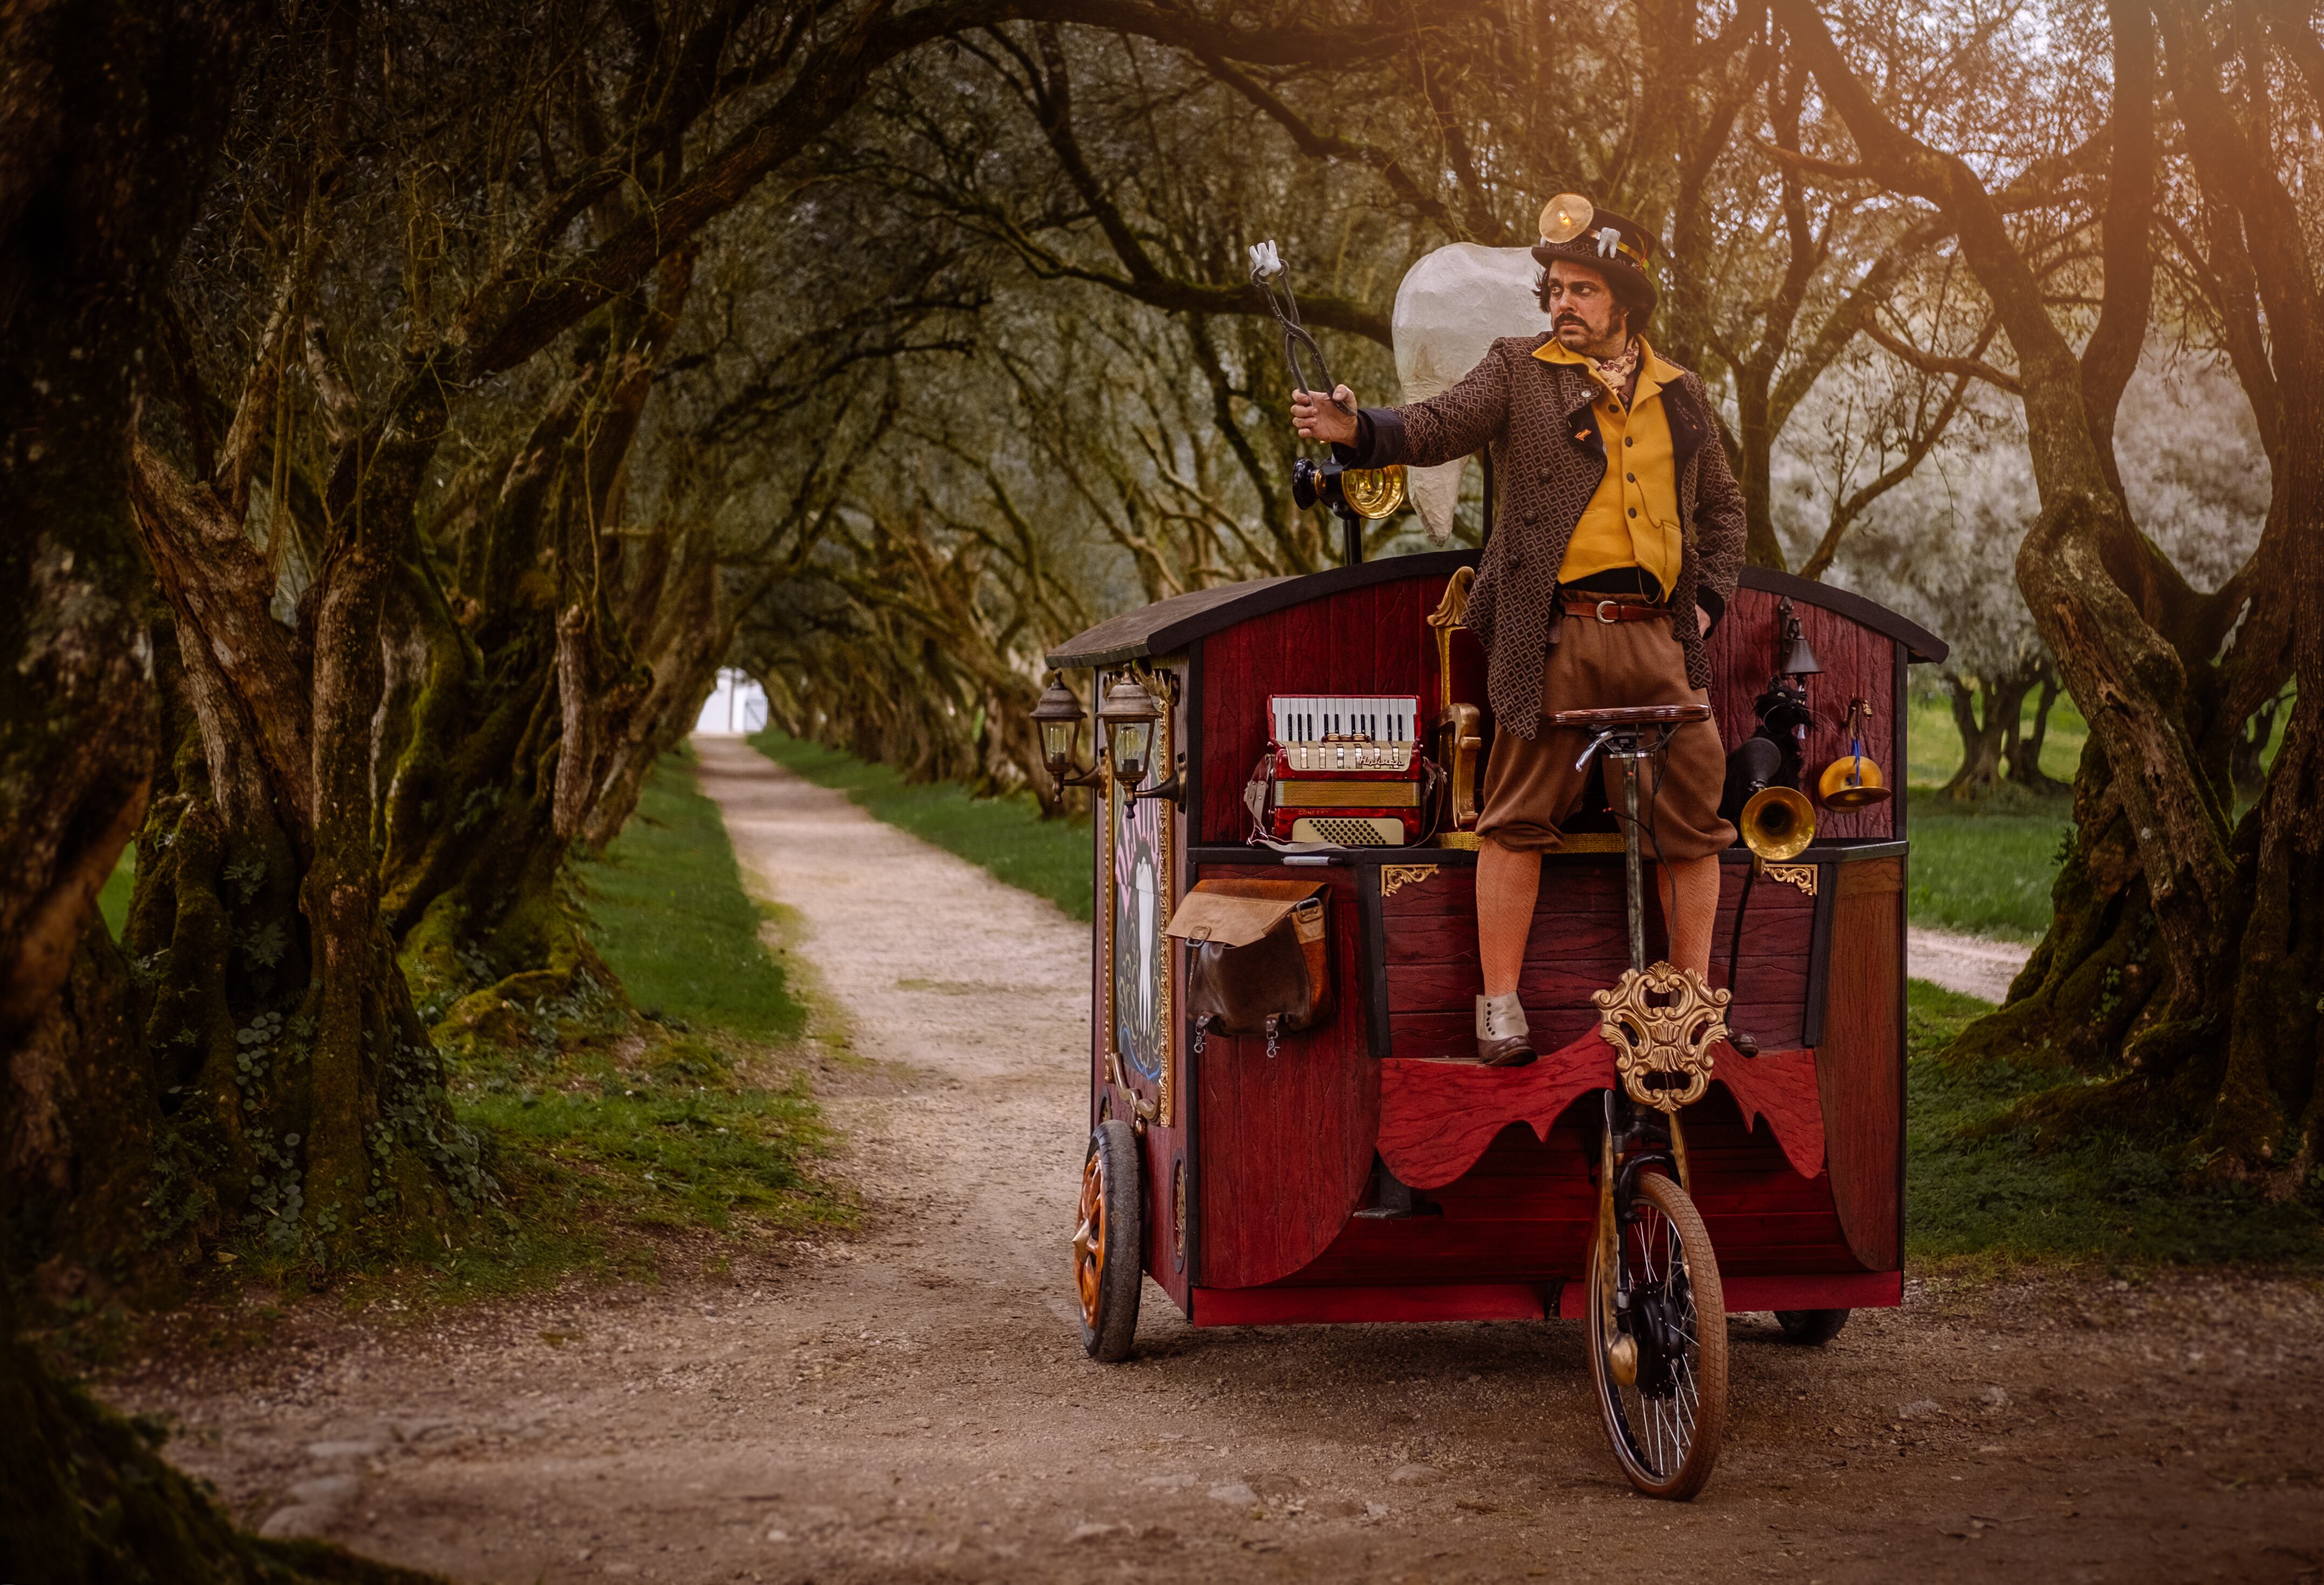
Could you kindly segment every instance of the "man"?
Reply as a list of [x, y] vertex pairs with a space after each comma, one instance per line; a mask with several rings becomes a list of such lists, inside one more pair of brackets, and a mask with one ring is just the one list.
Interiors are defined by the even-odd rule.
[[[1553, 318], [1549, 334], [1501, 339], [1460, 383], [1437, 397], [1398, 409], [1355, 409], [1351, 392], [1294, 394], [1293, 416], [1302, 437], [1331, 442], [1352, 465], [1438, 465], [1489, 447], [1499, 493], [1495, 523], [1468, 606], [1468, 624], [1485, 646], [1497, 734], [1485, 777], [1476, 891], [1483, 990], [1475, 1005], [1478, 1061], [1495, 1066], [1525, 1064], [1536, 1055], [1517, 991], [1545, 851], [1554, 848], [1584, 789], [1583, 734], [1548, 728], [1544, 717], [1558, 710], [1707, 702], [1710, 670], [1702, 641], [1735, 590], [1746, 539], [1745, 511], [1700, 377], [1657, 356], [1643, 337], [1658, 297], [1646, 268], [1654, 243], [1634, 222], [1599, 209], [1582, 235], [1536, 246], [1541, 308]], [[1725, 761], [1714, 723], [1680, 727], [1640, 789], [1646, 851], [1658, 861], [1670, 962], [1706, 977], [1720, 885], [1718, 854], [1737, 834], [1718, 814]], [[1620, 808], [1620, 784], [1607, 767], [1608, 796]]]

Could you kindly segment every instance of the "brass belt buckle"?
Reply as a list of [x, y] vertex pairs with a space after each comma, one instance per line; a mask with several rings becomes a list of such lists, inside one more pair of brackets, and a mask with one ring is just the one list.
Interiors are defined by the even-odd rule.
[[1619, 602], [1609, 599], [1601, 599], [1596, 603], [1595, 613], [1597, 620], [1603, 624], [1612, 624], [1619, 620], [1618, 616], [1608, 613], [1620, 610]]

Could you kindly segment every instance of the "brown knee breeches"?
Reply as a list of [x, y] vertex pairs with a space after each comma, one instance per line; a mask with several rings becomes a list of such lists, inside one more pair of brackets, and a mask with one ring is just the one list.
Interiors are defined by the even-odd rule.
[[[1541, 708], [1545, 715], [1560, 710], [1708, 702], [1707, 692], [1687, 687], [1683, 651], [1664, 622], [1600, 622], [1586, 615], [1566, 615], [1545, 668]], [[1578, 731], [1553, 729], [1544, 723], [1532, 741], [1505, 730], [1497, 733], [1486, 771], [1479, 833], [1505, 847], [1520, 851], [1554, 849], [1562, 840], [1561, 828], [1580, 802], [1591, 768], [1574, 769], [1589, 736]], [[1647, 856], [1679, 862], [1717, 852], [1736, 841], [1735, 827], [1717, 814], [1726, 770], [1724, 754], [1715, 721], [1680, 727], [1658, 758], [1645, 764], [1641, 784], [1642, 843]], [[1620, 779], [1606, 766], [1607, 797], [1618, 811], [1622, 806]]]

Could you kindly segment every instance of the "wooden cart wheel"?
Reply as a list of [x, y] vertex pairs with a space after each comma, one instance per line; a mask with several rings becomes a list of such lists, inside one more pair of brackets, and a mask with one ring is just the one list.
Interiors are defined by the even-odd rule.
[[1127, 1122], [1109, 1118], [1093, 1131], [1085, 1157], [1078, 1212], [1079, 1222], [1073, 1238], [1074, 1272], [1080, 1304], [1083, 1346], [1093, 1359], [1119, 1363], [1133, 1351], [1143, 1269], [1140, 1155], [1137, 1140]]
[[1778, 1311], [1774, 1313], [1786, 1341], [1799, 1345], [1820, 1347], [1833, 1340], [1844, 1327], [1851, 1313], [1848, 1308], [1794, 1311]]
[[1707, 1231], [1691, 1200], [1677, 1184], [1655, 1173], [1638, 1178], [1632, 1221], [1620, 1230], [1622, 1258], [1630, 1283], [1629, 1329], [1619, 1336], [1608, 1336], [1606, 1317], [1613, 1306], [1602, 1250], [1593, 1256], [1589, 1282], [1589, 1340], [1591, 1370], [1604, 1423], [1618, 1460], [1633, 1485], [1649, 1497], [1689, 1500], [1707, 1483], [1720, 1449], [1727, 1404], [1727, 1330], [1720, 1276]]

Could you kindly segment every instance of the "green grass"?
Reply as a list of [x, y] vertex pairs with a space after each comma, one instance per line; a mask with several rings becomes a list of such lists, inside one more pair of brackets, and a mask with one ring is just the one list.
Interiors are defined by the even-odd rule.
[[747, 740], [761, 753], [811, 780], [843, 792], [872, 816], [979, 865], [1003, 881], [1045, 898], [1075, 919], [1092, 917], [1093, 866], [1091, 825], [1085, 820], [1042, 818], [1038, 805], [1028, 797], [978, 797], [954, 783], [907, 784], [893, 769], [769, 728]]
[[602, 858], [578, 865], [593, 944], [647, 1016], [674, 1018], [761, 1041], [787, 1042], [799, 1036], [806, 1013], [761, 940], [763, 915], [747, 895], [717, 807], [695, 784], [688, 754], [667, 757], [649, 779], [634, 816]]
[[[785, 1048], [801, 1036], [807, 1011], [760, 937], [764, 917], [747, 895], [716, 807], [696, 786], [689, 755], [672, 754], [652, 772], [635, 816], [603, 857], [576, 867], [588, 936], [645, 1018], [633, 1019], [610, 993], [584, 998], [524, 1020], [529, 1038], [473, 1043], [446, 1062], [456, 1114], [492, 1140], [491, 1169], [507, 1192], [507, 1203], [439, 1239], [443, 1247], [381, 1276], [420, 1280], [429, 1299], [483, 1296], [535, 1287], [571, 1270], [651, 1277], [668, 1257], [660, 1234], [728, 1235], [852, 1221], [853, 1211], [814, 1171], [828, 1138], [802, 1069]], [[350, 1303], [366, 1304], [382, 1287], [378, 1279], [352, 1287]]]
[[1998, 1263], [2068, 1259], [2121, 1266], [2239, 1263], [2303, 1268], [2324, 1267], [2324, 1229], [2312, 1211], [2296, 1203], [2267, 1203], [2255, 1190], [2196, 1176], [2147, 1143], [2119, 1135], [2095, 1135], [2044, 1150], [2017, 1131], [1987, 1131], [2023, 1097], [2079, 1081], [2064, 1065], [1948, 1063], [1935, 1055], [1990, 1004], [1915, 980], [1908, 982], [1906, 1192], [1908, 1258]]
[[[1916, 692], [1909, 696], [1907, 719], [1911, 783], [1941, 786], [1952, 778], [1961, 764], [1962, 746], [1946, 696]], [[2046, 776], [2062, 782], [2071, 781], [2088, 735], [2088, 723], [2071, 698], [2061, 692], [2053, 704], [2043, 742], [2041, 767]], [[2021, 709], [2021, 731], [2031, 733], [2039, 695], [2029, 694]]]
[[1914, 788], [1909, 797], [1908, 828], [1912, 842], [1908, 917], [1916, 925], [2029, 943], [2039, 939], [2052, 921], [2051, 896], [2064, 839], [2072, 827], [2069, 804], [2063, 799], [2030, 800], [2015, 806], [1954, 804], [1929, 788]]

